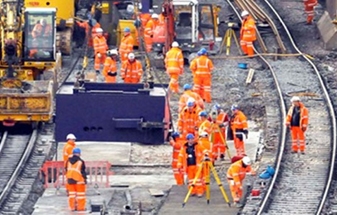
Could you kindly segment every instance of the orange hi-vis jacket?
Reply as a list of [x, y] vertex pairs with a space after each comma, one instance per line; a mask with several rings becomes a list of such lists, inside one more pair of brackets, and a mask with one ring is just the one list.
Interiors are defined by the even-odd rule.
[[119, 48], [119, 53], [121, 57], [122, 58], [123, 58], [127, 59], [127, 55], [133, 51], [134, 40], [131, 34], [128, 35], [123, 37]]
[[204, 109], [204, 102], [200, 95], [198, 93], [194, 92], [191, 90], [186, 90], [181, 96], [179, 102], [179, 110], [178, 108], [179, 114], [186, 106], [186, 104], [189, 98], [193, 98], [196, 102], [197, 105], [202, 109]]
[[40, 24], [36, 24], [33, 29], [32, 32], [32, 37], [34, 38], [43, 37], [47, 37], [51, 35], [52, 33], [52, 29], [51, 25], [47, 24], [44, 26], [43, 26]]
[[151, 18], [151, 14], [149, 13], [142, 13], [144, 14], [140, 14], [140, 18], [141, 22], [143, 28], [145, 29], [146, 25]]
[[166, 53], [165, 60], [165, 66], [169, 74], [183, 74], [184, 59], [183, 56], [182, 52], [179, 48], [175, 47], [173, 47]]
[[243, 130], [248, 130], [248, 125], [246, 116], [244, 115], [242, 111], [238, 111], [234, 116], [234, 117], [231, 122], [231, 128], [233, 132], [236, 132], [238, 130], [242, 131]]
[[[179, 154], [178, 158], [178, 162], [177, 166], [182, 172], [186, 173], [187, 167], [187, 160], [188, 156], [187, 151], [188, 143], [185, 143], [182, 147]], [[204, 156], [203, 152], [204, 150], [202, 146], [197, 143], [194, 144], [195, 150], [196, 160], [197, 166], [201, 166], [200, 165]]]
[[121, 69], [121, 76], [125, 83], [139, 83], [143, 73], [142, 65], [140, 61], [136, 60], [133, 62], [131, 62], [127, 60], [128, 61], [123, 62]]
[[191, 62], [190, 68], [194, 77], [196, 74], [197, 76], [202, 77], [211, 77], [211, 73], [214, 68], [212, 61], [206, 56], [204, 55], [198, 57]]
[[317, 0], [304, 0], [304, 5], [307, 7], [313, 7], [317, 5], [318, 4]]
[[101, 36], [102, 37], [96, 36], [93, 41], [95, 54], [98, 54], [99, 53], [103, 55], [106, 55], [106, 51], [108, 50], [108, 47], [105, 37]]
[[246, 175], [247, 172], [251, 172], [252, 170], [250, 165], [245, 168], [242, 165], [242, 160], [238, 160], [240, 161], [237, 161], [230, 166], [227, 172], [227, 179], [232, 180], [234, 180], [235, 186], [241, 189], [242, 189], [242, 181], [245, 179]]
[[[222, 126], [224, 127], [220, 128], [222, 133], [223, 132], [226, 130], [225, 127], [228, 126], [229, 122], [229, 118], [227, 114], [227, 113], [222, 110], [221, 109], [220, 114], [219, 112], [215, 121], [216, 124], [220, 126], [220, 125], [224, 125]], [[213, 126], [213, 132], [219, 132], [218, 128], [217, 126]], [[213, 120], [211, 119], [210, 119], [211, 121]]]
[[209, 158], [213, 159], [215, 154], [213, 150], [213, 144], [209, 139], [208, 137], [200, 137], [198, 141], [198, 144], [202, 147], [203, 151], [203, 154], [208, 154]]
[[198, 133], [198, 135], [201, 135], [202, 132], [207, 132], [209, 136], [211, 134], [212, 130], [212, 126], [211, 122], [207, 119], [204, 120], [199, 122], [200, 123]]
[[196, 104], [191, 110], [187, 107], [186, 107], [179, 113], [178, 126], [178, 130], [181, 134], [185, 134], [190, 133], [194, 134], [195, 132], [198, 128], [199, 114], [202, 110]]
[[254, 19], [249, 15], [245, 20], [244, 18], [242, 25], [240, 33], [240, 40], [246, 41], [248, 42], [252, 42], [256, 40], [256, 27]]
[[[308, 125], [308, 110], [304, 105], [303, 103], [300, 103], [300, 128], [305, 127], [309, 126]], [[292, 105], [289, 110], [286, 118], [286, 124], [289, 125], [290, 125], [292, 119], [293, 111], [295, 106], [293, 105]]]
[[108, 56], [105, 60], [103, 70], [103, 74], [107, 80], [107, 82], [112, 82], [108, 80], [110, 79], [109, 78], [115, 81], [116, 77], [116, 76], [110, 76], [109, 77], [108, 72], [116, 73], [117, 76], [117, 64], [116, 61], [112, 58]]
[[159, 22], [157, 22], [152, 19], [151, 19], [147, 22], [144, 32], [144, 37], [148, 38], [152, 38], [150, 37], [153, 36], [153, 32], [156, 27], [158, 23]]
[[156, 26], [153, 31], [153, 36], [152, 41], [153, 43], [157, 43], [162, 44], [166, 42], [166, 32], [165, 23], [163, 23], [159, 21], [159, 22]]
[[185, 145], [186, 140], [183, 139], [185, 138], [179, 137], [178, 137], [174, 140], [170, 140], [170, 144], [173, 148], [172, 159], [172, 165], [176, 164], [178, 163], [178, 159], [180, 151], [183, 145], [184, 143]]
[[68, 180], [71, 179], [72, 179], [78, 183], [76, 184], [83, 184], [85, 183], [85, 179], [82, 174], [81, 171], [83, 163], [83, 161], [79, 160], [77, 162], [73, 164], [70, 162], [67, 163], [67, 171], [66, 176]]
[[73, 150], [76, 146], [76, 144], [74, 142], [68, 141], [64, 147], [63, 150], [63, 160], [65, 164], [72, 155]]

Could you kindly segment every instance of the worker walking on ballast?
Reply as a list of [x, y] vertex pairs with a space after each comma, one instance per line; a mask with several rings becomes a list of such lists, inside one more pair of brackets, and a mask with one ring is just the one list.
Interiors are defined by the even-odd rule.
[[172, 44], [172, 48], [166, 53], [165, 60], [165, 65], [167, 74], [170, 76], [170, 80], [169, 87], [170, 91], [174, 93], [179, 93], [179, 84], [178, 79], [179, 81], [179, 76], [183, 74], [184, 59], [183, 56], [182, 52], [179, 48], [179, 44], [177, 42], [173, 42]]
[[310, 25], [311, 24], [312, 24], [314, 18], [315, 12], [314, 7], [318, 4], [317, 0], [304, 0], [305, 12], [307, 15], [307, 20], [306, 24]]
[[121, 72], [121, 76], [124, 81], [124, 83], [139, 83], [143, 74], [143, 72], [142, 65], [140, 61], [136, 59], [134, 53], [129, 53], [128, 56], [128, 60], [123, 62], [122, 61]]
[[300, 98], [296, 96], [295, 96], [291, 98], [292, 105], [288, 112], [286, 120], [286, 126], [290, 128], [291, 132], [292, 140], [292, 153], [297, 153], [299, 149], [303, 155], [305, 152], [305, 145], [306, 147], [305, 138], [305, 133], [307, 129], [308, 123], [308, 110], [300, 100]]
[[[67, 138], [67, 143], [65, 145], [63, 149], [63, 157], [64, 167], [66, 167], [67, 162], [70, 157], [72, 157], [73, 153], [73, 149], [76, 148], [76, 142], [75, 144], [76, 139], [75, 135], [71, 133], [67, 135], [66, 140]], [[68, 184], [66, 179], [66, 183], [65, 185], [67, 193], [68, 193]]]
[[104, 64], [106, 57], [106, 53], [108, 49], [108, 47], [106, 39], [103, 35], [103, 30], [102, 28], [98, 28], [97, 30], [96, 28], [97, 35], [93, 40], [94, 50], [95, 54], [94, 69], [95, 69], [97, 74], [99, 74], [101, 65], [105, 65]]
[[247, 140], [248, 136], [248, 126], [247, 119], [243, 112], [238, 109], [240, 108], [236, 105], [232, 105], [231, 109], [233, 113], [233, 116], [231, 117], [230, 124], [232, 132], [233, 132], [234, 144], [236, 151], [238, 157], [246, 155], [245, 154], [245, 149], [244, 136], [245, 136]]
[[179, 132], [175, 132], [171, 135], [170, 140], [170, 144], [173, 148], [172, 159], [172, 168], [173, 172], [176, 182], [177, 185], [183, 185], [184, 183], [184, 175], [182, 171], [178, 167], [178, 162], [179, 154], [181, 149], [185, 143], [186, 141], [184, 137], [183, 139]]
[[241, 48], [244, 54], [249, 55], [247, 56], [252, 57], [254, 54], [254, 50], [253, 43], [256, 39], [256, 25], [254, 20], [248, 11], [243, 11], [241, 15], [242, 19], [242, 25], [240, 33], [240, 42]]

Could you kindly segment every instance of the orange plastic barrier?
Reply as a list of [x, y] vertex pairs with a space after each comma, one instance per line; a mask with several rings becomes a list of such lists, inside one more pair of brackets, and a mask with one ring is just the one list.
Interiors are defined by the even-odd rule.
[[[96, 188], [105, 186], [106, 187], [110, 187], [109, 180], [109, 176], [112, 175], [112, 171], [110, 171], [111, 165], [108, 161], [85, 161], [87, 176], [87, 187], [93, 186]], [[66, 174], [63, 161], [46, 161], [40, 171], [40, 178], [43, 182], [45, 188], [51, 187], [60, 188], [61, 186], [65, 186], [66, 181], [65, 174]]]

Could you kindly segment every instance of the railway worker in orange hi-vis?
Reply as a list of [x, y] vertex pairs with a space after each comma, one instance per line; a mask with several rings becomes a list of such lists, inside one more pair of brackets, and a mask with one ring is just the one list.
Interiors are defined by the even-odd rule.
[[34, 39], [46, 37], [50, 37], [52, 33], [53, 28], [52, 27], [49, 23], [48, 25], [47, 22], [45, 19], [42, 19], [38, 21], [38, 22], [34, 27], [32, 31], [32, 36]]
[[167, 74], [170, 76], [170, 80], [169, 87], [170, 91], [174, 93], [179, 93], [179, 81], [178, 83], [179, 76], [183, 74], [184, 60], [183, 55], [178, 43], [174, 41], [172, 44], [172, 48], [166, 53], [165, 60], [165, 65]]
[[[66, 164], [68, 160], [73, 154], [73, 150], [76, 146], [76, 142], [75, 144], [76, 139], [75, 135], [71, 133], [66, 136], [67, 141], [63, 149], [63, 159], [64, 165], [66, 168]], [[67, 192], [68, 190], [68, 185], [66, 180], [65, 185]]]
[[128, 59], [128, 54], [132, 52], [133, 52], [134, 39], [131, 34], [131, 31], [129, 27], [127, 27], [123, 29], [124, 35], [121, 41], [119, 48], [119, 53], [121, 62], [127, 61]]
[[230, 166], [227, 172], [227, 178], [233, 200], [237, 207], [241, 207], [240, 200], [242, 198], [243, 192], [243, 180], [245, 179], [246, 173], [250, 173], [251, 175], [255, 175], [256, 173], [251, 167], [251, 159], [247, 156], [244, 157], [238, 161], [237, 161]]
[[94, 68], [95, 69], [97, 74], [99, 74], [101, 65], [105, 65], [104, 64], [106, 57], [106, 53], [108, 49], [108, 47], [106, 39], [103, 35], [103, 29], [101, 28], [96, 29], [97, 35], [93, 40], [94, 50], [95, 53]]
[[214, 153], [213, 148], [213, 144], [209, 139], [209, 134], [205, 131], [204, 131], [199, 134], [198, 143], [202, 148], [203, 150], [203, 154], [207, 154], [212, 162], [213, 162]]
[[206, 132], [210, 137], [212, 126], [211, 122], [208, 119], [208, 113], [205, 111], [201, 111], [199, 114], [199, 120], [200, 118], [199, 122], [198, 135], [200, 135], [204, 132]]
[[75, 148], [73, 151], [73, 156], [68, 160], [66, 168], [67, 172], [67, 179], [69, 186], [69, 192], [68, 201], [69, 207], [71, 211], [85, 211], [86, 209], [86, 190], [87, 176], [85, 171], [86, 169], [85, 162], [80, 158], [81, 154], [81, 150], [79, 148]]
[[198, 106], [202, 109], [204, 109], [204, 102], [200, 95], [197, 93], [192, 91], [192, 85], [188, 84], [186, 84], [183, 86], [184, 92], [180, 97], [179, 101], [179, 105], [178, 112], [180, 113], [186, 106], [187, 102], [189, 98], [193, 98], [196, 102]]
[[254, 20], [248, 11], [244, 11], [241, 13], [242, 21], [242, 25], [240, 33], [240, 42], [241, 48], [244, 54], [249, 55], [247, 56], [253, 57], [254, 53], [254, 50], [253, 43], [256, 39], [256, 25]]
[[311, 25], [314, 18], [315, 12], [314, 7], [318, 4], [317, 0], [304, 0], [305, 11], [307, 15], [307, 23], [305, 23]]
[[147, 22], [144, 32], [144, 40], [146, 47], [146, 51], [149, 52], [152, 50], [152, 40], [154, 31], [156, 27], [159, 23], [159, 18], [158, 14], [154, 13], [151, 15], [151, 19]]
[[295, 96], [291, 98], [292, 105], [288, 112], [286, 120], [286, 126], [290, 128], [291, 132], [292, 140], [292, 152], [297, 153], [299, 149], [303, 155], [305, 152], [305, 145], [306, 147], [305, 138], [305, 131], [307, 130], [308, 122], [308, 110], [300, 100], [300, 98], [296, 96]]
[[245, 115], [239, 108], [237, 105], [232, 105], [231, 110], [233, 113], [230, 123], [231, 129], [233, 133], [234, 141], [234, 145], [236, 150], [237, 156], [241, 156], [245, 155], [244, 135], [245, 136], [247, 140], [248, 136], [248, 124], [247, 119]]
[[[94, 39], [97, 35], [97, 34], [96, 30], [102, 27], [101, 26], [95, 19], [90, 19], [90, 20], [82, 22], [76, 21], [77, 25], [80, 27], [85, 29], [87, 42], [88, 46], [91, 47], [93, 46], [93, 37]], [[91, 27], [91, 32], [89, 32], [90, 30]]]
[[199, 114], [202, 110], [197, 106], [195, 101], [193, 98], [189, 98], [189, 99], [185, 108], [179, 113], [178, 122], [178, 131], [184, 136], [185, 136], [190, 133], [195, 135], [198, 131], [199, 115]]
[[191, 63], [190, 68], [192, 72], [194, 81], [194, 87], [193, 91], [197, 93], [202, 97], [205, 102], [210, 103], [211, 103], [211, 82], [212, 77], [213, 63], [207, 56], [207, 51], [205, 48], [201, 48], [198, 52], [198, 57], [194, 59]]
[[124, 81], [124, 83], [139, 83], [143, 74], [143, 72], [142, 65], [140, 61], [135, 59], [135, 57], [134, 53], [129, 53], [128, 56], [128, 60], [123, 62], [122, 64], [121, 71], [121, 76]]
[[117, 60], [118, 52], [116, 49], [112, 49], [112, 50], [107, 51], [107, 57], [104, 63], [103, 74], [107, 83], [116, 83], [117, 71]]
[[184, 183], [184, 174], [178, 168], [178, 159], [180, 151], [183, 145], [186, 141], [185, 138], [182, 137], [179, 132], [175, 132], [171, 135], [170, 140], [170, 144], [173, 148], [172, 159], [172, 166], [173, 172], [176, 182], [177, 185], [183, 185]]
[[[188, 178], [188, 189], [190, 189], [194, 179], [195, 179], [198, 168], [201, 164], [201, 162], [203, 158], [203, 149], [196, 141], [195, 143], [195, 138], [193, 134], [187, 134], [186, 136], [187, 142], [183, 146], [180, 151], [178, 161], [178, 167], [180, 171], [186, 173]], [[202, 176], [200, 176], [197, 180], [194, 187], [193, 187], [191, 195], [193, 196], [196, 195], [199, 197], [203, 197], [204, 190], [202, 182]]]

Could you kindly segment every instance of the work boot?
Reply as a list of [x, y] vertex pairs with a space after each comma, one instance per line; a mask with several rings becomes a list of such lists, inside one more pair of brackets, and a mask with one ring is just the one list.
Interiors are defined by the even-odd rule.
[[242, 208], [243, 206], [244, 205], [238, 202], [237, 202], [234, 204], [236, 208]]
[[101, 73], [100, 72], [99, 70], [96, 70], [96, 73], [97, 75]]
[[220, 158], [223, 162], [225, 159], [225, 158], [224, 154], [222, 154], [221, 153]]
[[303, 151], [300, 152], [302, 153], [300, 154], [305, 155], [305, 152]]
[[291, 153], [294, 154], [298, 153], [298, 152], [294, 150], [293, 149]]
[[200, 198], [204, 195], [202, 194], [198, 194], [197, 197]]

